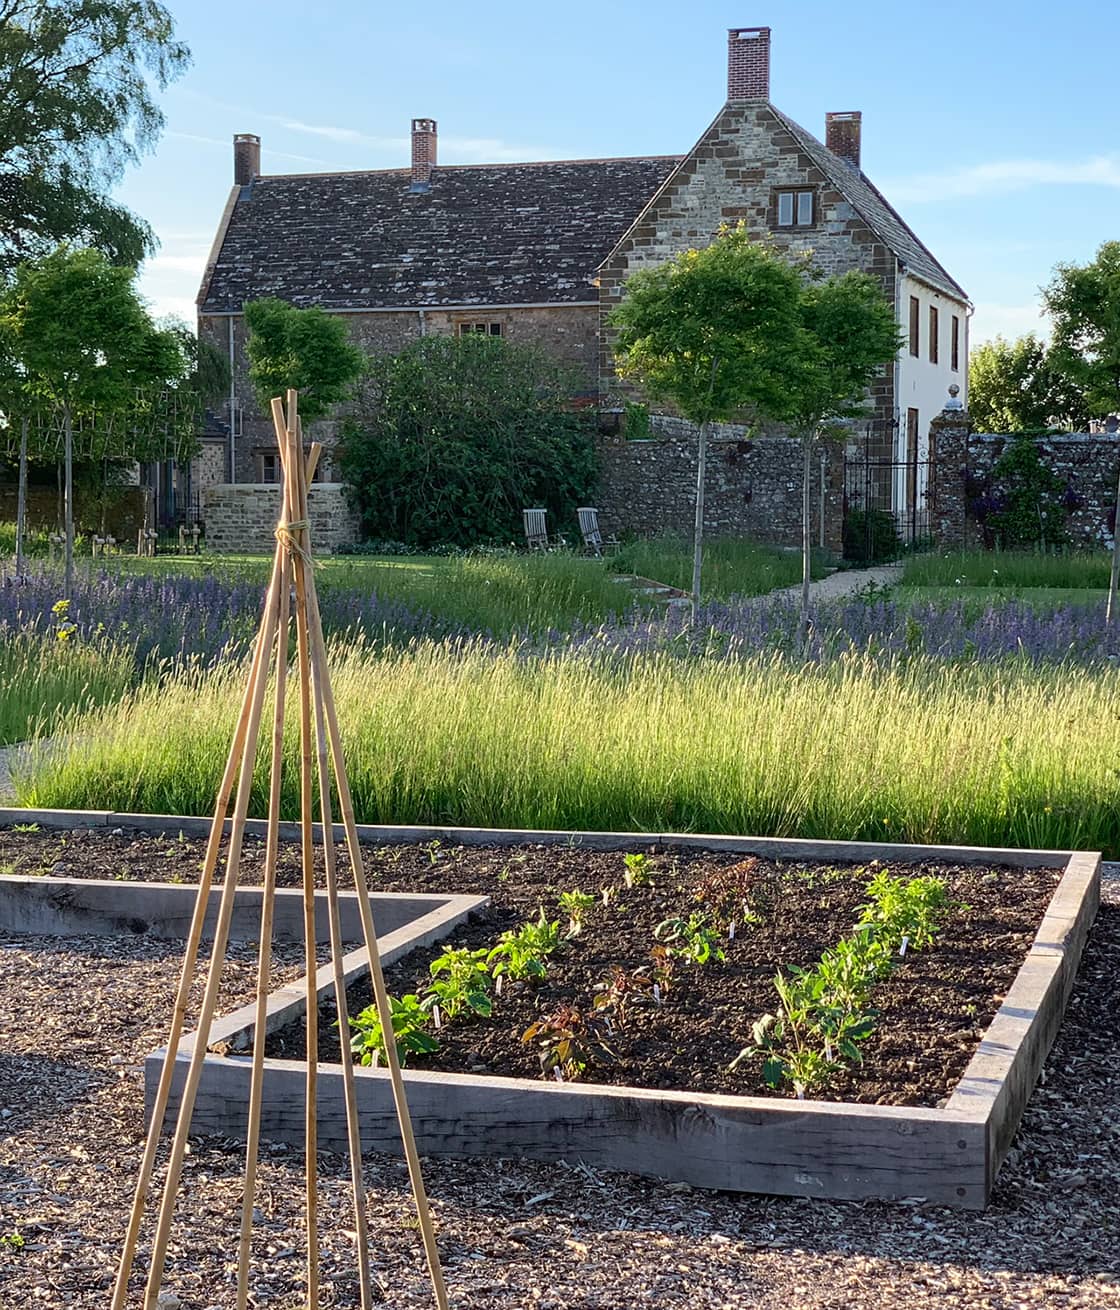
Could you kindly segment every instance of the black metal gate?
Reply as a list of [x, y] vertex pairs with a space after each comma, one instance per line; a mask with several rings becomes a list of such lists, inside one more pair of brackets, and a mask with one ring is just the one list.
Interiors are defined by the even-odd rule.
[[935, 464], [928, 446], [921, 444], [915, 431], [907, 431], [901, 451], [897, 423], [869, 424], [860, 447], [848, 447], [844, 463], [844, 553], [848, 559], [872, 563], [897, 554], [899, 546], [912, 547], [932, 539], [935, 504]]

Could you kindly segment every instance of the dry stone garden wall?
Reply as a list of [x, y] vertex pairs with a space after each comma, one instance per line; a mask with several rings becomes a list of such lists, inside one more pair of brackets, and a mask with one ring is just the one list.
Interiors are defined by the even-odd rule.
[[[977, 499], [991, 484], [995, 465], [1014, 438], [1009, 435], [970, 432], [967, 412], [946, 410], [933, 421], [930, 444], [936, 453], [935, 538], [940, 547], [976, 547], [984, 545], [981, 523], [975, 513]], [[1050, 435], [1034, 440], [1042, 463], [1066, 483], [1068, 490], [1068, 529], [1071, 545], [1085, 547], [1112, 545], [1118, 470], [1120, 466], [1120, 442], [1116, 434], [1071, 433]]]
[[[745, 438], [742, 427], [714, 424], [709, 441], [705, 489], [705, 532], [715, 535], [733, 535], [781, 545], [801, 545], [801, 450], [799, 440], [782, 437]], [[599, 508], [601, 526], [611, 534], [632, 533], [646, 536], [666, 532], [691, 535], [693, 529], [697, 464], [696, 426], [684, 420], [660, 415], [652, 417], [652, 434], [649, 440], [628, 440], [621, 436], [601, 439]], [[838, 554], [841, 548], [843, 501], [843, 458], [841, 449], [825, 442], [814, 452], [811, 481], [812, 529], [814, 545], [821, 544], [821, 493], [823, 472], [824, 500], [824, 546]]]
[[[275, 546], [275, 531], [280, 509], [280, 486], [271, 484], [223, 484], [206, 488], [202, 491], [207, 548], [219, 552], [269, 553]], [[359, 519], [347, 500], [343, 485], [334, 483], [316, 484], [309, 488], [309, 515], [313, 548], [317, 554], [333, 553], [341, 546], [359, 541]]]

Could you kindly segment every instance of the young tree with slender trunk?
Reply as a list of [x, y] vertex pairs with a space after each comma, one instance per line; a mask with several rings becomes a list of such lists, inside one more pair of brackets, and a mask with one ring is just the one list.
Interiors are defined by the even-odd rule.
[[800, 287], [798, 348], [792, 356], [779, 406], [770, 415], [787, 423], [800, 438], [802, 453], [802, 582], [799, 613], [799, 644], [804, 651], [809, 631], [809, 601], [812, 557], [810, 484], [813, 446], [844, 419], [856, 417], [866, 411], [868, 389], [876, 374], [894, 358], [903, 340], [891, 304], [883, 293], [880, 282], [868, 274], [853, 271], [821, 280], [807, 278]]
[[691, 616], [694, 623], [701, 598], [706, 454], [710, 425], [714, 421], [768, 414], [781, 406], [784, 381], [798, 347], [801, 276], [798, 269], [765, 246], [751, 241], [742, 225], [724, 231], [705, 249], [688, 251], [662, 265], [635, 273], [626, 284], [624, 299], [610, 316], [617, 335], [613, 348], [619, 375], [636, 380], [652, 399], [668, 401], [698, 428]]
[[[75, 416], [84, 411], [105, 415], [128, 410], [139, 390], [162, 386], [182, 376], [185, 360], [173, 335], [156, 328], [135, 291], [132, 270], [113, 266], [97, 251], [60, 248], [42, 260], [20, 266], [0, 309], [0, 324], [18, 358], [28, 394], [57, 409], [62, 419], [66, 596], [72, 592], [74, 541], [73, 473]], [[121, 457], [135, 457], [134, 453], [122, 448]]]

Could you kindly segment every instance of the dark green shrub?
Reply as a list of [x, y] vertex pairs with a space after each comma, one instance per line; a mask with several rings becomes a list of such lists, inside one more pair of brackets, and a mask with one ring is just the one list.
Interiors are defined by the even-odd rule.
[[848, 561], [861, 564], [874, 564], [895, 560], [902, 552], [903, 546], [894, 517], [890, 512], [876, 509], [866, 510], [849, 510], [845, 517], [843, 531], [843, 557]]
[[398, 355], [373, 360], [354, 416], [342, 425], [341, 466], [366, 537], [400, 542], [427, 550], [442, 542], [467, 547], [481, 543], [523, 540], [522, 509], [545, 506], [551, 532], [575, 522], [575, 508], [590, 502], [597, 471], [593, 431], [583, 415], [572, 411], [568, 402], [579, 385], [543, 351], [472, 333], [459, 339], [432, 335], [416, 341]]

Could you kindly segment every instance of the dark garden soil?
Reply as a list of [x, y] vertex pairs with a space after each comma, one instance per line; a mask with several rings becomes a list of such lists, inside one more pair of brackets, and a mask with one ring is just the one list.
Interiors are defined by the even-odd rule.
[[[391, 995], [420, 991], [429, 980], [428, 964], [448, 946], [490, 947], [505, 931], [537, 917], [540, 908], [567, 927], [557, 894], [575, 888], [597, 898], [579, 934], [549, 960], [548, 977], [536, 986], [508, 985], [495, 1000], [491, 1019], [471, 1018], [441, 1027], [437, 1054], [413, 1060], [413, 1067], [541, 1078], [537, 1049], [521, 1040], [526, 1027], [566, 1002], [586, 1011], [598, 985], [618, 965], [630, 971], [648, 962], [655, 929], [665, 918], [699, 908], [698, 888], [744, 862], [739, 855], [649, 852], [650, 884], [626, 889], [623, 854], [566, 847], [447, 848], [436, 846], [366, 847], [363, 855], [373, 890], [476, 893], [491, 896], [491, 907], [436, 948], [415, 954], [386, 973]], [[753, 1021], [775, 1008], [774, 973], [779, 968], [809, 965], [855, 926], [869, 873], [866, 869], [757, 861], [744, 871], [749, 907], [757, 921], [721, 939], [726, 959], [702, 966], [679, 962], [662, 1002], [636, 1001], [609, 1037], [613, 1058], [589, 1065], [582, 1081], [733, 1094], [767, 1094], [758, 1059], [729, 1072], [728, 1065], [750, 1040]], [[951, 1093], [1028, 950], [1061, 871], [1002, 868], [891, 865], [894, 874], [937, 873], [945, 882], [955, 906], [934, 946], [907, 955], [875, 990], [876, 1031], [863, 1045], [864, 1063], [833, 1079], [825, 1098], [885, 1104], [937, 1106]], [[119, 831], [23, 832], [0, 828], [0, 872], [181, 882], [196, 880], [205, 843], [173, 834], [157, 837]], [[301, 1059], [306, 1055], [302, 1027], [295, 1025], [271, 1036], [266, 1051], [272, 1057]], [[332, 1003], [321, 1011], [319, 1058], [337, 1061], [340, 1053]], [[242, 881], [260, 883], [263, 845], [250, 838], [243, 858]], [[283, 848], [278, 881], [290, 886], [299, 882], [298, 849]], [[370, 1001], [368, 982], [353, 987], [348, 1003], [354, 1014]], [[608, 908], [601, 904], [602, 889], [615, 889]], [[345, 886], [348, 862], [340, 849]]]

